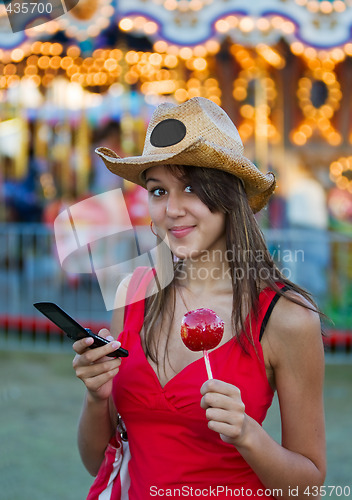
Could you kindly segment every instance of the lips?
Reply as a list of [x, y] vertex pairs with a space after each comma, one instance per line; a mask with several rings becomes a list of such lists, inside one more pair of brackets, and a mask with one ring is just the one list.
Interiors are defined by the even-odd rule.
[[182, 238], [188, 235], [195, 227], [196, 226], [175, 226], [169, 229], [169, 230], [172, 235], [177, 238]]

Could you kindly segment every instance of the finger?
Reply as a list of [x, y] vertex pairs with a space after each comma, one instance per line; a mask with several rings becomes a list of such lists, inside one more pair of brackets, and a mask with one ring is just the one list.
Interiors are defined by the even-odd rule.
[[[96, 363], [109, 354], [117, 350], [121, 345], [122, 344], [118, 341], [115, 340], [103, 346], [87, 350], [84, 354], [85, 359], [88, 364]], [[116, 358], [110, 357], [107, 359], [114, 359]]]
[[85, 380], [85, 384], [88, 390], [92, 392], [97, 392], [103, 386], [108, 382], [114, 378], [119, 371], [119, 367], [113, 369], [96, 376], [89, 378]]
[[114, 340], [114, 339], [111, 334], [109, 330], [106, 328], [102, 328], [104, 329], [99, 330], [98, 335], [102, 337], [107, 339], [109, 337]]
[[218, 408], [208, 408], [206, 411], [206, 417], [210, 423], [211, 421], [228, 424], [232, 426], [239, 425], [241, 428], [244, 416], [244, 411], [231, 412]]
[[100, 375], [120, 367], [121, 362], [121, 358], [109, 358], [105, 361], [100, 363], [85, 365], [80, 365], [76, 366], [76, 373], [77, 377], [83, 380], [86, 379], [93, 378]]
[[225, 395], [220, 393], [206, 393], [201, 400], [201, 407], [204, 409], [211, 407], [224, 409], [228, 411], [234, 411], [242, 408], [243, 404], [241, 397], [240, 391], [237, 389], [232, 396]]
[[223, 440], [225, 440], [222, 436], [226, 437], [230, 439], [234, 439], [238, 438], [241, 434], [241, 429], [227, 423], [215, 421], [213, 420], [208, 422], [208, 428], [220, 434]]
[[72, 347], [77, 354], [82, 354], [87, 350], [89, 346], [93, 344], [94, 340], [92, 337], [86, 337], [73, 343]]
[[203, 396], [207, 393], [212, 392], [219, 393], [230, 396], [236, 394], [239, 389], [235, 386], [232, 384], [227, 383], [221, 380], [214, 379], [210, 379], [205, 382], [202, 386], [200, 390], [200, 391]]
[[211, 406], [212, 407], [222, 408], [228, 410], [235, 409], [237, 406], [242, 404], [241, 392], [238, 388], [230, 384], [226, 384], [231, 387], [226, 387], [223, 392], [206, 392], [201, 400], [200, 405], [205, 410]]
[[206, 393], [201, 400], [201, 407], [206, 410], [207, 408], [211, 407], [222, 408], [228, 410], [231, 408], [231, 398], [222, 394], [214, 393]]

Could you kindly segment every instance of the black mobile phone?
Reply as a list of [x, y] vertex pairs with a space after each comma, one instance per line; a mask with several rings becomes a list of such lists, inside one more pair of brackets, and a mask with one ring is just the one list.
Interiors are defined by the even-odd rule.
[[[94, 343], [88, 347], [93, 348], [100, 347], [109, 343], [110, 341], [93, 333], [89, 328], [85, 328], [76, 321], [56, 304], [51, 302], [38, 302], [33, 304], [38, 310], [55, 324], [63, 331], [64, 331], [69, 338], [76, 341], [86, 337], [91, 337], [94, 339]], [[112, 357], [128, 357], [128, 351], [120, 347], [115, 351], [106, 355]]]

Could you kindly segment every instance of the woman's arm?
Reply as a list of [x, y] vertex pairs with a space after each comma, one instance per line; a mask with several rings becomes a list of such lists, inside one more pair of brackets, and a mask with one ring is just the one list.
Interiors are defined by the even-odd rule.
[[205, 382], [201, 391], [204, 395], [201, 403], [206, 412], [210, 428], [219, 433], [224, 441], [232, 443], [255, 472], [266, 488], [279, 491], [278, 498], [289, 498], [289, 488], [298, 488], [298, 498], [306, 499], [305, 489], [309, 486], [320, 486], [324, 484], [326, 466], [325, 451], [325, 437], [323, 399], [324, 357], [319, 318], [317, 314], [282, 297], [273, 311], [265, 332], [267, 349], [269, 350], [269, 359], [274, 371], [280, 406], [282, 425], [282, 446], [275, 442], [258, 423], [246, 414], [238, 388], [217, 380]]
[[[73, 364], [77, 377], [81, 379], [86, 386], [87, 390], [78, 426], [78, 445], [82, 461], [87, 469], [93, 476], [97, 474], [103, 459], [106, 446], [116, 429], [117, 417], [111, 397], [112, 383], [113, 379], [118, 372], [121, 362], [120, 358], [107, 357], [108, 353], [115, 351], [121, 344], [115, 341], [107, 329], [103, 329], [98, 334], [113, 341], [104, 347], [89, 349], [88, 345], [92, 343], [93, 339], [83, 339], [74, 343], [73, 347], [76, 353]], [[115, 338], [123, 330], [123, 309], [114, 310], [111, 331]], [[130, 278], [121, 282], [116, 294], [116, 303], [121, 304], [125, 302], [128, 283]]]

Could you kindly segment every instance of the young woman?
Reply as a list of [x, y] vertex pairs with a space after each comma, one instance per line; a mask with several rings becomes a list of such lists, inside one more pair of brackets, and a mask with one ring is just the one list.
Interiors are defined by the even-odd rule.
[[[117, 412], [122, 416], [127, 430], [131, 455], [128, 464], [131, 482], [125, 498], [140, 500], [161, 496], [239, 497], [307, 498], [309, 492], [317, 498], [325, 477], [325, 447], [323, 401], [324, 356], [319, 315], [308, 294], [283, 276], [273, 263], [253, 214], [264, 206], [275, 187], [275, 180], [272, 174], [263, 175], [243, 154], [243, 147], [235, 127], [224, 111], [212, 102], [202, 98], [195, 98], [178, 106], [165, 104], [158, 107], [149, 124], [143, 153], [140, 157], [120, 158], [106, 147], [97, 150], [111, 171], [143, 186], [148, 190], [149, 207], [153, 232], [166, 241], [175, 259], [173, 282], [141, 301], [154, 274], [147, 270], [137, 286], [133, 276], [123, 281], [116, 292], [119, 305], [138, 288], [138, 302], [128, 299], [128, 311], [125, 317], [123, 307], [115, 311], [111, 329], [99, 332], [112, 340], [108, 346], [89, 350], [90, 338], [74, 343], [76, 354], [73, 364], [77, 375], [86, 384], [87, 392], [79, 426], [79, 447], [83, 462], [91, 475], [97, 475], [110, 439], [116, 433]], [[192, 352], [185, 347], [180, 336], [181, 319], [186, 312], [202, 307], [211, 308], [224, 320], [225, 328], [222, 342], [209, 354], [214, 378], [208, 381], [201, 352]], [[282, 426], [282, 444], [277, 444], [261, 426], [276, 390], [279, 398]], [[129, 350], [129, 357], [123, 360], [106, 357], [121, 344]]]

